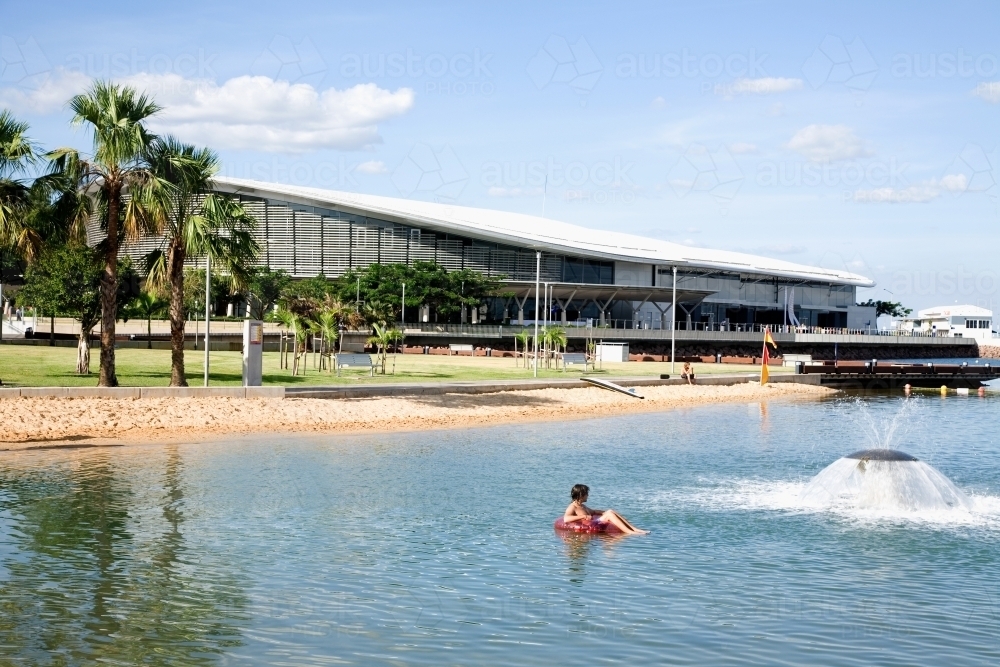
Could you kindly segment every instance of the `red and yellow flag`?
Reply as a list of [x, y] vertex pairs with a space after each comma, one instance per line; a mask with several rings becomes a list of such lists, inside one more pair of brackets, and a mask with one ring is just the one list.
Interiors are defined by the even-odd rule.
[[777, 350], [777, 346], [772, 337], [769, 330], [765, 329], [764, 334], [764, 340], [762, 356], [762, 365], [760, 377], [760, 385], [764, 385], [768, 382], [769, 376], [769, 372], [768, 363], [770, 358], [769, 354], [768, 345], [769, 344]]

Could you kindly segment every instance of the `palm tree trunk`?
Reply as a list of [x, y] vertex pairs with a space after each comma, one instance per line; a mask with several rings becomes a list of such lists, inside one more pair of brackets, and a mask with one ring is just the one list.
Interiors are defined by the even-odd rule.
[[86, 375], [90, 373], [89, 365], [90, 361], [90, 344], [89, 346], [90, 331], [86, 329], [86, 332], [81, 325], [81, 329], [78, 340], [78, 356], [76, 368], [76, 372], [82, 375]]
[[299, 357], [298, 350], [298, 346], [297, 323], [293, 325], [293, 329], [292, 342], [293, 346], [292, 373], [293, 376], [297, 375]]
[[178, 239], [174, 239], [168, 254], [168, 277], [170, 284], [170, 318], [171, 340], [171, 375], [170, 386], [188, 386], [186, 378], [184, 353], [185, 331], [185, 316], [183, 299], [184, 295], [184, 278], [183, 267], [185, 255], [183, 244]]
[[117, 296], [118, 278], [117, 274], [119, 221], [121, 202], [121, 184], [111, 184], [108, 200], [107, 243], [104, 268], [101, 278], [101, 300], [102, 316], [100, 370], [99, 386], [106, 387], [118, 386], [115, 359], [115, 337], [117, 314]]

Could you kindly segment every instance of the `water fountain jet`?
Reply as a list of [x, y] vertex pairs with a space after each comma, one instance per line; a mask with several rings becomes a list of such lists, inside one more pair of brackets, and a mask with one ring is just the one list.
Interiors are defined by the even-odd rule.
[[904, 452], [891, 449], [869, 449], [852, 453], [835, 461], [815, 476], [802, 492], [800, 498], [804, 504], [817, 507], [909, 512], [963, 510], [971, 509], [970, 500], [947, 477], [928, 464]]

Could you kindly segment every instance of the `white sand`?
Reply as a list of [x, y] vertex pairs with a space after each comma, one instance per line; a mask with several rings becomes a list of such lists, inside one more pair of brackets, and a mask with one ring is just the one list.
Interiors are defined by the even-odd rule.
[[655, 411], [720, 402], [751, 402], [798, 397], [812, 399], [830, 394], [832, 390], [815, 386], [784, 383], [761, 387], [754, 382], [727, 386], [662, 386], [637, 388], [644, 401], [596, 388], [530, 390], [473, 395], [463, 394], [352, 399], [241, 399], [219, 398], [110, 399], [14, 398], [0, 400], [0, 449], [19, 449], [71, 442], [119, 442], [125, 444], [217, 438], [224, 435], [284, 432], [374, 432], [479, 426], [504, 423], [597, 417], [634, 412]]

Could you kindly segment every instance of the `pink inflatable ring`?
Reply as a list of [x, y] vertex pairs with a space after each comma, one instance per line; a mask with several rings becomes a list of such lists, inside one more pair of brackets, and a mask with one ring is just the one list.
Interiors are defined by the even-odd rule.
[[605, 534], [622, 534], [622, 531], [610, 522], [602, 522], [596, 518], [566, 523], [561, 516], [554, 523], [555, 530], [564, 532], [568, 532], [592, 534], [604, 533]]

